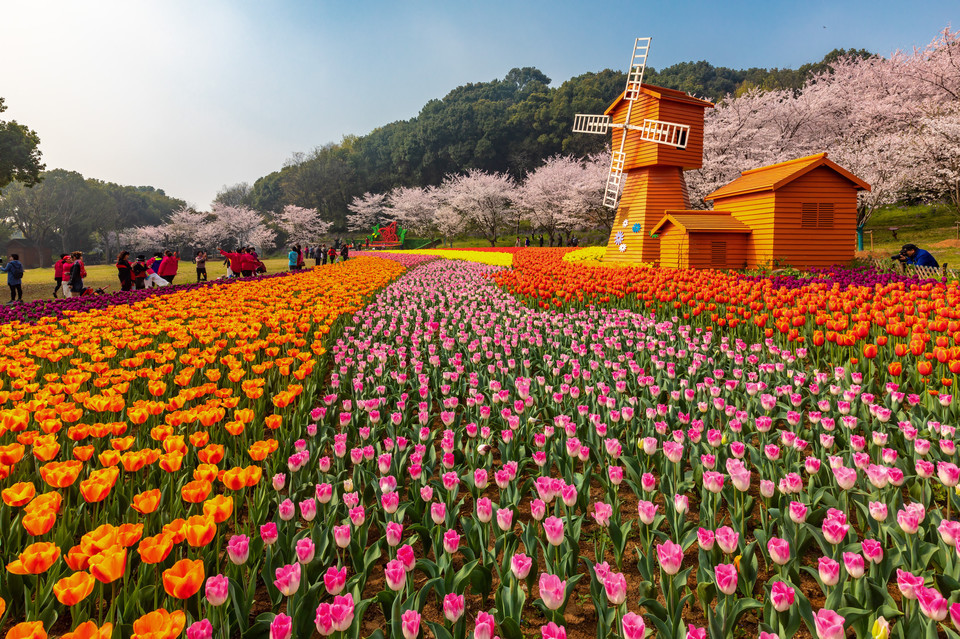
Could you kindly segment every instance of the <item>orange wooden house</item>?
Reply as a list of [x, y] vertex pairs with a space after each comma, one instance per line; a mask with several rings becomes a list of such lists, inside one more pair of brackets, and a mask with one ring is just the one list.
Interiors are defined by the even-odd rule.
[[660, 242], [660, 255], [659, 266], [670, 268], [695, 268], [736, 269], [743, 268], [747, 261], [747, 239], [751, 233], [751, 228], [736, 218], [728, 211], [683, 211], [666, 211], [664, 217], [652, 228], [651, 233]]
[[770, 265], [787, 265], [800, 268], [821, 267], [850, 262], [854, 258], [857, 215], [857, 195], [860, 190], [870, 190], [870, 185], [830, 160], [825, 152], [742, 172], [741, 177], [707, 195], [704, 200], [713, 201], [715, 209], [724, 211], [751, 230], [746, 239], [744, 264], [737, 264], [736, 268]]
[[[645, 84], [641, 84], [639, 97], [633, 104], [630, 121], [657, 120], [690, 126], [685, 149], [643, 141], [628, 129], [612, 129], [612, 149], [618, 149], [623, 135], [627, 136], [624, 146], [624, 170], [626, 179], [603, 261], [656, 262], [660, 255], [659, 243], [649, 232], [662, 218], [665, 210], [690, 209], [688, 190], [682, 172], [702, 167], [704, 110], [715, 105], [707, 101], [696, 99], [680, 91]], [[624, 124], [630, 103], [622, 93], [604, 112], [616, 124]]]

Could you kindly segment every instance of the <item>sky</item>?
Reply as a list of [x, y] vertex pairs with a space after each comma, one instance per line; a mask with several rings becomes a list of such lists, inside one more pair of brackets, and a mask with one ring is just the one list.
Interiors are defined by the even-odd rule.
[[39, 134], [46, 168], [66, 168], [103, 181], [156, 187], [205, 210], [222, 186], [253, 181], [280, 168], [291, 155], [414, 116], [429, 99], [441, 98], [456, 86], [502, 78], [512, 67], [537, 66], [555, 85], [584, 72], [627, 68], [636, 36], [652, 36], [648, 65], [660, 69], [681, 61], [702, 60], [725, 67], [793, 67], [818, 60], [833, 48], [864, 48], [883, 55], [926, 45], [946, 26], [960, 24], [960, 2], [953, 0], [888, 1], [755, 0], [567, 2], [563, 1], [281, 0], [0, 0], [0, 93], [9, 108], [0, 118], [27, 124]]

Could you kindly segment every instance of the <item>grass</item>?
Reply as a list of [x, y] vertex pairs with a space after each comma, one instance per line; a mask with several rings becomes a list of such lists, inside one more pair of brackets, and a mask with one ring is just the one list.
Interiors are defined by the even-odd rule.
[[[960, 217], [955, 209], [942, 203], [933, 205], [889, 206], [878, 210], [867, 223], [864, 244], [865, 251], [860, 256], [884, 259], [897, 252], [903, 244], [911, 242], [931, 252], [941, 265], [945, 263], [955, 267], [960, 265], [960, 242], [954, 242], [955, 245], [939, 247], [935, 245], [948, 240], [958, 240], [956, 223]], [[892, 227], [897, 228], [897, 238], [893, 237]], [[872, 230], [873, 249], [871, 251], [871, 234]]]
[[[53, 297], [54, 276], [52, 267], [25, 270], [23, 282], [23, 298], [25, 302]], [[93, 288], [107, 288], [109, 292], [118, 292], [120, 288], [117, 268], [113, 265], [86, 266], [88, 276], [84, 281], [85, 286]], [[184, 261], [180, 264], [175, 284], [183, 284], [196, 282], [196, 272], [192, 263]], [[226, 275], [226, 267], [221, 261], [208, 260], [207, 265], [208, 280], [212, 280]], [[287, 270], [287, 257], [263, 260], [269, 274]], [[307, 260], [307, 266], [312, 266], [314, 260]], [[0, 296], [0, 303], [4, 303], [6, 298]]]

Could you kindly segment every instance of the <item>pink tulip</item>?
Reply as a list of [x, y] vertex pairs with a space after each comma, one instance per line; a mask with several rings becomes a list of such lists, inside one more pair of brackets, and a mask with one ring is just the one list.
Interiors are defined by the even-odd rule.
[[448, 529], [443, 536], [443, 545], [445, 552], [452, 554], [456, 553], [459, 547], [460, 535], [455, 529]]
[[562, 581], [557, 576], [546, 573], [541, 573], [539, 580], [539, 585], [540, 597], [543, 601], [545, 606], [551, 610], [557, 610], [563, 605], [565, 598], [566, 581]]
[[227, 601], [229, 594], [229, 579], [223, 575], [220, 574], [209, 577], [206, 581], [205, 586], [205, 595], [209, 604], [215, 607], [222, 605]]
[[867, 561], [878, 565], [883, 559], [883, 550], [881, 544], [877, 540], [866, 539], [861, 542], [861, 549], [863, 554]]
[[227, 545], [227, 554], [230, 561], [236, 565], [242, 565], [249, 559], [249, 538], [245, 535], [233, 535], [230, 539]]
[[719, 591], [726, 595], [731, 595], [736, 592], [738, 575], [734, 564], [718, 564], [715, 568], [715, 575], [717, 587]]
[[202, 620], [195, 622], [188, 627], [186, 631], [186, 635], [187, 639], [212, 639], [213, 635], [213, 627], [211, 623], [208, 619], [202, 619]]
[[[478, 520], [483, 523], [488, 523], [493, 517], [492, 501], [488, 498], [482, 497], [476, 501], [476, 511]], [[437, 521], [437, 516], [434, 516], [434, 522], [438, 524], [444, 520]], [[441, 504], [436, 504], [433, 506], [437, 506]]]
[[365, 510], [363, 506], [358, 506], [355, 508], [350, 509], [348, 513], [352, 524], [357, 527], [362, 526], [365, 520]]
[[276, 542], [279, 536], [277, 526], [275, 522], [270, 522], [261, 526], [260, 529], [261, 538], [265, 545], [269, 546]]
[[389, 514], [393, 514], [398, 510], [400, 501], [399, 495], [395, 492], [387, 492], [381, 498], [381, 504], [385, 512]]
[[345, 566], [339, 570], [334, 567], [329, 567], [323, 577], [325, 588], [330, 595], [338, 595], [344, 589], [346, 581], [346, 575], [347, 571]]
[[532, 559], [526, 555], [521, 553], [517, 553], [511, 559], [511, 571], [518, 580], [523, 580], [528, 576], [532, 566]]
[[403, 531], [404, 529], [402, 524], [395, 522], [389, 522], [386, 526], [385, 535], [387, 542], [390, 547], [396, 547], [402, 539]]
[[669, 575], [675, 575], [679, 572], [683, 558], [683, 551], [680, 545], [668, 540], [661, 544], [656, 544], [655, 548], [657, 553], [659, 563], [664, 572]]
[[656, 487], [656, 479], [653, 474], [649, 473], [644, 473], [641, 477], [641, 487], [644, 492], [652, 492]]
[[643, 524], [647, 525], [651, 525], [655, 518], [658, 508], [658, 506], [649, 501], [640, 500], [638, 504], [638, 509], [639, 517]]
[[313, 498], [309, 498], [299, 503], [301, 515], [305, 521], [312, 521], [316, 517], [317, 511], [317, 503]]
[[514, 513], [512, 509], [506, 508], [499, 508], [496, 514], [497, 524], [501, 531], [505, 532], [511, 530], [513, 526], [513, 519]]
[[315, 545], [311, 538], [307, 537], [297, 541], [295, 548], [296, 555], [299, 563], [304, 565], [313, 561], [315, 554]]
[[330, 612], [333, 622], [334, 630], [338, 632], [344, 632], [349, 629], [354, 619], [355, 613], [355, 604], [352, 594], [348, 594], [344, 596], [339, 595], [335, 596], [330, 608]]
[[296, 509], [294, 503], [289, 499], [285, 499], [278, 505], [278, 515], [282, 521], [290, 521], [296, 515]]
[[937, 471], [938, 477], [943, 485], [949, 487], [956, 487], [960, 481], [960, 468], [955, 464], [948, 462], [937, 462]]
[[960, 628], [960, 603], [955, 603], [949, 606], [949, 614], [953, 623], [956, 628]]
[[565, 639], [567, 638], [565, 627], [559, 626], [553, 622], [550, 622], [540, 628], [542, 639]]
[[920, 586], [916, 592], [920, 607], [921, 612], [927, 617], [936, 621], [942, 621], [947, 617], [949, 605], [946, 599], [934, 588], [929, 588]]
[[777, 581], [772, 585], [771, 592], [771, 602], [774, 608], [779, 612], [784, 612], [788, 610], [794, 605], [795, 599], [795, 589], [781, 581]]
[[292, 632], [292, 618], [285, 614], [281, 613], [276, 616], [270, 624], [269, 639], [290, 639]]
[[888, 508], [887, 504], [880, 502], [870, 502], [868, 506], [871, 518], [877, 521], [886, 521], [888, 514]]
[[544, 518], [546, 510], [546, 504], [541, 499], [535, 499], [530, 502], [531, 515], [535, 520], [540, 521]]
[[808, 512], [808, 507], [801, 502], [791, 501], [789, 507], [789, 514], [791, 521], [797, 524], [805, 523]]
[[283, 490], [285, 486], [286, 478], [285, 474], [279, 473], [273, 476], [272, 480], [272, 484], [273, 488], [277, 491]]
[[843, 626], [845, 619], [834, 611], [826, 609], [819, 609], [814, 618], [816, 630], [819, 639], [843, 639], [845, 635]]
[[350, 545], [351, 535], [351, 529], [349, 524], [338, 526], [334, 526], [334, 538], [337, 546], [342, 549], [346, 548]]
[[331, 484], [327, 483], [323, 483], [316, 486], [315, 492], [317, 501], [321, 504], [327, 504], [332, 500], [333, 488]]
[[546, 538], [549, 544], [553, 546], [559, 546], [564, 541], [564, 525], [562, 520], [554, 516], [552, 516], [543, 521], [543, 527]]
[[611, 505], [601, 502], [596, 502], [594, 505], [594, 511], [593, 515], [598, 525], [604, 528], [609, 527], [609, 521], [613, 513], [613, 509]]
[[301, 579], [301, 567], [299, 563], [285, 565], [275, 569], [276, 578], [274, 582], [275, 587], [285, 596], [291, 596], [297, 592], [299, 588]]
[[401, 615], [400, 616], [400, 629], [403, 633], [403, 639], [417, 639], [417, 637], [420, 633], [420, 613], [415, 610], [408, 610]]
[[445, 522], [446, 516], [446, 505], [441, 502], [431, 503], [431, 517], [435, 525], [439, 525]]
[[822, 522], [822, 531], [827, 542], [833, 545], [838, 545], [844, 540], [849, 530], [850, 526], [839, 519], [829, 517]]
[[821, 580], [826, 586], [833, 586], [837, 584], [839, 580], [839, 563], [827, 557], [821, 556], [818, 562], [818, 569]]
[[397, 559], [402, 562], [404, 569], [407, 573], [411, 572], [415, 567], [416, 563], [416, 557], [412, 547], [408, 544], [404, 545], [397, 549]]
[[406, 579], [406, 572], [403, 562], [397, 558], [388, 562], [384, 569], [385, 579], [388, 586], [391, 590], [399, 592], [404, 587]]
[[698, 627], [693, 625], [689, 625], [686, 634], [685, 639], [707, 639], [707, 629]]
[[629, 612], [623, 615], [622, 622], [622, 635], [623, 639], [644, 639], [645, 633], [645, 623], [643, 617], [635, 613]]
[[716, 530], [715, 537], [717, 544], [725, 554], [732, 554], [737, 550], [739, 541], [739, 533], [735, 532], [731, 527], [724, 526]]
[[463, 595], [458, 595], [454, 593], [448, 593], [443, 600], [443, 610], [445, 618], [452, 624], [457, 622], [464, 613], [465, 605], [465, 599]]
[[856, 579], [862, 577], [865, 571], [864, 558], [857, 553], [843, 552], [843, 560], [845, 568], [850, 576]]
[[778, 565], [784, 565], [790, 561], [790, 543], [781, 538], [773, 537], [768, 541], [767, 548], [772, 561]]
[[686, 513], [689, 509], [689, 498], [685, 495], [674, 495], [674, 505], [676, 512], [681, 514]]
[[605, 578], [603, 583], [607, 599], [611, 605], [618, 606], [626, 600], [626, 589], [627, 587], [625, 578], [623, 574], [610, 572]]
[[916, 576], [909, 572], [897, 568], [897, 585], [903, 597], [908, 600], [914, 600], [918, 598], [918, 589], [924, 587], [924, 578], [920, 576]]
[[903, 532], [911, 535], [917, 533], [921, 519], [917, 512], [911, 509], [902, 509], [897, 512], [896, 519], [897, 523]]
[[474, 639], [493, 639], [495, 631], [495, 621], [492, 615], [484, 611], [477, 612], [475, 623], [474, 634]]
[[700, 527], [697, 532], [698, 544], [700, 548], [706, 551], [709, 551], [713, 549], [715, 542], [715, 536], [714, 531]]

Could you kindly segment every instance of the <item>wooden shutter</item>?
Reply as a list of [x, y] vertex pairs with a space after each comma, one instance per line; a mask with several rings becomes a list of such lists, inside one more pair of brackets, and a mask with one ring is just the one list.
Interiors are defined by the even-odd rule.
[[718, 268], [726, 268], [726, 241], [712, 241], [711, 244], [711, 262], [710, 260], [711, 267]]
[[817, 223], [818, 213], [818, 207], [817, 203], [802, 203], [801, 220], [801, 228], [815, 228], [819, 225]]
[[834, 224], [834, 203], [830, 202], [825, 203], [820, 203], [818, 207], [817, 226], [819, 228], [833, 228]]

